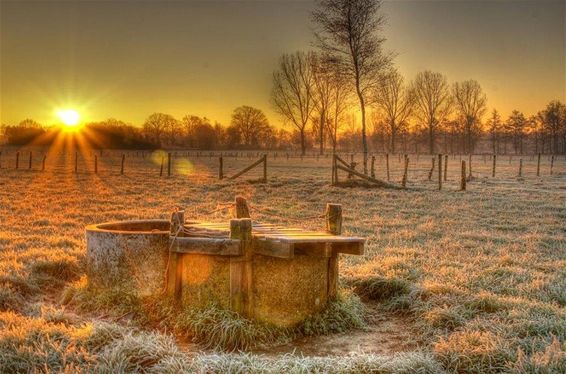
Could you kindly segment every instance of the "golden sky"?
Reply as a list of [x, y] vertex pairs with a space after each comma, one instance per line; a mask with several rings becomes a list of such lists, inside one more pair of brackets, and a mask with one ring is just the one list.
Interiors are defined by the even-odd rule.
[[[280, 54], [311, 48], [312, 37], [309, 13], [313, 6], [312, 1], [172, 1], [12, 1], [0, 0], [0, 119], [2, 123], [16, 123], [25, 118], [32, 118], [44, 124], [54, 123], [56, 108], [71, 107], [78, 109], [85, 120], [101, 120], [112, 117], [139, 125], [152, 112], [165, 112], [180, 118], [186, 114], [203, 116], [228, 124], [233, 109], [240, 105], [252, 105], [264, 110], [273, 124], [282, 123], [270, 106], [271, 75]], [[489, 107], [499, 109], [506, 117], [513, 108], [531, 114], [541, 109], [552, 99], [565, 100], [565, 1], [439, 1], [385, 1], [387, 49], [397, 52], [396, 65], [409, 80], [419, 71], [429, 69], [445, 73], [450, 81], [475, 79], [479, 81], [487, 94]]]

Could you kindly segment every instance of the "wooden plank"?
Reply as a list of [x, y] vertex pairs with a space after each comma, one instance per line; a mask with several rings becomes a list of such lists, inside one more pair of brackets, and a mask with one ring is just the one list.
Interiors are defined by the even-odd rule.
[[323, 242], [321, 243], [303, 243], [295, 244], [295, 255], [303, 255], [315, 257], [319, 257], [328, 258], [333, 255], [333, 249], [332, 251], [333, 245], [330, 243]]
[[240, 176], [244, 174], [258, 165], [263, 162], [264, 162], [264, 158], [263, 157], [261, 158], [252, 164], [242, 170], [231, 177], [229, 179], [233, 180]]
[[355, 255], [363, 255], [364, 253], [364, 242], [353, 242], [351, 243], [334, 243], [332, 244], [334, 253], [339, 253]]
[[378, 180], [370, 177], [353, 169], [339, 165], [337, 165], [337, 168], [352, 174], [358, 177], [377, 184], [382, 185], [387, 185], [387, 183]]
[[231, 233], [230, 234], [231, 239], [239, 239], [242, 255], [237, 257], [235, 256], [230, 257], [230, 305], [232, 310], [242, 314], [248, 318], [253, 318], [253, 310], [254, 306], [253, 293], [253, 254], [251, 230], [251, 219], [246, 218], [242, 219], [232, 219], [230, 222]]
[[211, 255], [237, 256], [241, 255], [240, 240], [230, 239], [204, 238], [196, 237], [177, 237], [171, 249], [173, 252], [180, 253], [204, 254]]
[[288, 259], [294, 258], [294, 244], [290, 243], [283, 243], [278, 241], [256, 238], [252, 240], [253, 253], [267, 256]]

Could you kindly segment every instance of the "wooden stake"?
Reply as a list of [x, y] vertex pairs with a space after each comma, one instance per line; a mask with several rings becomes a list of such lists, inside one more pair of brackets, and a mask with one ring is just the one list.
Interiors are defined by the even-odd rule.
[[96, 154], [94, 157], [94, 173], [97, 174], [98, 172], [98, 158]]
[[438, 189], [441, 190], [442, 190], [442, 154], [438, 154]]
[[16, 163], [15, 168], [18, 169], [19, 167], [19, 152], [16, 152]]
[[447, 181], [447, 171], [448, 159], [448, 155], [445, 155], [444, 160], [444, 181]]
[[466, 162], [467, 161], [463, 160], [461, 162], [461, 173], [460, 190], [465, 191], [466, 189]]
[[122, 154], [121, 161], [121, 169], [120, 174], [123, 175], [124, 173], [125, 156], [125, 154]]
[[30, 151], [29, 154], [29, 158], [28, 169], [32, 169], [32, 151]]
[[219, 179], [222, 180], [223, 178], [223, 158], [221, 155], [219, 158]]
[[537, 162], [537, 171], [536, 176], [539, 177], [540, 175], [540, 165], [541, 157], [541, 153], [538, 153]]
[[523, 160], [522, 157], [519, 161], [519, 168], [518, 177], [522, 177], [522, 172]]
[[469, 160], [468, 165], [469, 171], [468, 178], [471, 180], [473, 176], [472, 175], [472, 155], [470, 152], [469, 156]]
[[247, 201], [244, 197], [238, 196], [235, 199], [235, 218], [250, 218], [250, 214], [249, 209], [247, 202]]
[[409, 159], [407, 155], [405, 155], [405, 159], [404, 170], [402, 180], [402, 188], [406, 188], [406, 184], [408, 176], [408, 171]]
[[45, 170], [46, 156], [47, 155], [44, 155], [42, 161], [42, 171], [43, 171]]
[[374, 178], [375, 178], [375, 156], [372, 156], [371, 161], [371, 177]]
[[[168, 177], [172, 176], [171, 175], [171, 154], [169, 151], [168, 156], [168, 163], [167, 167], [168, 171]], [[198, 154], [197, 152], [197, 156], [198, 158]]]
[[230, 256], [230, 306], [232, 310], [250, 319], [253, 318], [254, 303], [253, 294], [253, 259], [252, 236], [252, 223], [250, 218], [244, 218], [240, 219], [234, 219], [230, 220], [230, 235], [231, 239], [239, 239], [242, 256]]
[[[326, 218], [326, 231], [334, 235], [341, 235], [342, 229], [342, 223], [343, 219], [342, 214], [342, 206], [339, 204], [327, 204], [325, 216]], [[328, 287], [327, 291], [329, 300], [336, 299], [338, 289], [339, 267], [339, 255], [333, 251], [331, 256], [328, 261], [328, 282], [327, 280]]]
[[496, 156], [494, 153], [493, 158], [492, 175], [493, 179], [495, 177], [496, 169]]
[[163, 174], [164, 164], [164, 156], [162, 156], [160, 170], [160, 176], [161, 178]]
[[550, 171], [550, 175], [553, 175], [553, 169], [555, 157], [554, 155], [551, 156]]
[[[182, 293], [182, 255], [175, 252], [169, 252], [169, 260], [167, 268], [167, 287], [168, 295], [174, 298], [176, 302], [180, 301]], [[180, 229], [185, 222], [184, 211], [181, 210], [173, 212], [171, 217], [170, 234], [173, 239], [180, 235]]]
[[436, 161], [435, 157], [432, 157], [432, 165], [428, 175], [428, 180], [431, 181], [435, 166], [435, 161]]
[[390, 177], [389, 160], [389, 155], [387, 152], [385, 156], [386, 160], [386, 167], [387, 181], [390, 181]]

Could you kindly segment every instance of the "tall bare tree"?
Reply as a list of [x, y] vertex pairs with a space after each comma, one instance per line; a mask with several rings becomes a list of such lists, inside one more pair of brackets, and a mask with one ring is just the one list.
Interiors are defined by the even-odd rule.
[[321, 51], [348, 76], [349, 83], [358, 98], [360, 107], [361, 119], [364, 172], [367, 174], [368, 148], [366, 125], [366, 107], [369, 103], [369, 96], [378, 81], [380, 76], [389, 66], [391, 62], [391, 56], [383, 51], [383, 44], [385, 40], [382, 34], [382, 30], [385, 20], [381, 11], [382, 0], [318, 0], [316, 10], [311, 14], [316, 27], [315, 34], [317, 44]]
[[428, 134], [429, 152], [433, 155], [435, 148], [435, 133], [438, 126], [440, 126], [442, 120], [447, 117], [452, 107], [452, 100], [448, 84], [446, 77], [439, 73], [429, 71], [425, 71], [417, 74], [412, 86], [411, 90], [415, 100], [415, 112], [420, 121], [426, 126]]
[[390, 133], [390, 141], [389, 148], [392, 153], [395, 153], [397, 136], [407, 125], [407, 121], [412, 112], [414, 101], [414, 96], [411, 91], [405, 86], [403, 76], [393, 69], [384, 78], [376, 91], [375, 101], [381, 113]]
[[301, 151], [304, 156], [306, 147], [305, 140], [305, 131], [309, 120], [315, 107], [315, 103], [313, 95], [313, 90], [314, 80], [312, 68], [314, 58], [312, 53], [298, 52], [294, 54], [286, 54], [281, 57], [279, 61], [279, 69], [273, 73], [273, 86], [271, 96], [272, 103], [276, 111], [286, 120], [291, 122], [299, 131], [301, 140]]
[[313, 94], [318, 120], [312, 122], [317, 124], [317, 128], [319, 144], [319, 152], [322, 156], [324, 152], [324, 148], [325, 132], [330, 113], [329, 113], [331, 102], [334, 98], [333, 91], [334, 87], [333, 80], [333, 74], [332, 66], [325, 61], [324, 59], [317, 55], [313, 55], [312, 63], [313, 81]]
[[503, 124], [501, 120], [501, 117], [498, 111], [495, 108], [492, 112], [490, 117], [487, 122], [489, 134], [490, 134], [490, 139], [492, 147], [492, 153], [496, 154], [499, 153], [499, 143], [501, 132], [503, 128]]
[[338, 132], [345, 120], [346, 112], [350, 105], [350, 95], [351, 93], [346, 84], [346, 78], [343, 73], [335, 66], [333, 66], [332, 73], [332, 98], [329, 109], [330, 117], [326, 123], [327, 123], [329, 133], [332, 144], [333, 153], [336, 153], [336, 149], [338, 142]]
[[544, 112], [544, 123], [547, 130], [550, 135], [551, 139], [551, 153], [557, 153], [559, 150], [558, 141], [560, 132], [562, 132], [564, 137], [565, 143], [566, 145], [566, 106], [559, 101], [553, 99], [547, 106]]
[[478, 132], [478, 128], [481, 124], [481, 119], [486, 111], [487, 98], [480, 85], [476, 80], [467, 80], [462, 82], [455, 82], [452, 87], [452, 94], [454, 99], [454, 103], [460, 115], [464, 119], [465, 139], [465, 145], [464, 150], [467, 154], [473, 152], [472, 146], [474, 134]]
[[506, 123], [507, 131], [512, 135], [513, 141], [513, 147], [516, 154], [523, 154], [523, 148], [525, 132], [528, 123], [523, 113], [517, 110], [513, 110]]
[[266, 116], [261, 110], [253, 107], [244, 105], [234, 109], [231, 120], [231, 127], [239, 133], [242, 144], [247, 147], [255, 147], [259, 145], [261, 141], [261, 139], [271, 134], [271, 129]]

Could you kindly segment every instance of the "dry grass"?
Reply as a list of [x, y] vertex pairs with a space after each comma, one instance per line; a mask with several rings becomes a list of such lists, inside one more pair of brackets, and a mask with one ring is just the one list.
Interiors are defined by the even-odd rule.
[[[99, 175], [72, 172], [72, 157], [49, 163], [47, 172], [5, 169], [11, 164], [10, 151], [3, 151], [0, 179], [0, 372], [104, 370], [121, 371], [176, 372], [181, 369], [205, 372], [255, 371], [260, 372], [416, 372], [437, 372], [441, 366], [450, 372], [564, 372], [566, 367], [566, 200], [566, 162], [561, 158], [555, 163], [553, 176], [549, 176], [544, 163], [541, 178], [534, 176], [535, 162], [525, 158], [522, 179], [516, 178], [518, 158], [514, 158], [510, 166], [502, 156], [495, 179], [490, 178], [490, 163], [476, 157], [474, 168], [475, 179], [468, 184], [468, 192], [458, 192], [458, 159], [449, 159], [449, 179], [443, 192], [435, 191], [436, 183], [427, 181], [429, 159], [422, 156], [418, 167], [411, 157], [408, 190], [329, 187], [330, 163], [327, 159], [270, 160], [268, 184], [216, 181], [216, 159], [177, 160], [175, 177], [158, 179], [159, 166], [140, 158], [128, 157], [125, 176], [119, 176], [119, 153], [99, 159]], [[119, 219], [166, 218], [176, 206], [187, 207], [187, 218], [225, 219], [230, 214], [225, 210], [206, 215], [220, 203], [232, 201], [236, 194], [245, 196], [252, 204], [252, 215], [259, 220], [318, 228], [323, 222], [300, 219], [322, 213], [326, 201], [344, 204], [346, 233], [368, 237], [367, 254], [361, 257], [342, 257], [342, 275], [363, 297], [379, 301], [383, 309], [405, 314], [414, 321], [423, 352], [407, 353], [391, 358], [360, 354], [347, 358], [286, 356], [266, 358], [247, 354], [187, 356], [177, 348], [174, 340], [164, 334], [138, 331], [124, 322], [93, 334], [106, 315], [102, 303], [96, 312], [66, 311], [61, 302], [64, 287], [79, 283], [84, 271], [84, 225]], [[250, 161], [225, 159], [227, 176]], [[392, 158], [392, 182], [401, 181], [401, 164]], [[380, 158], [376, 177], [385, 176]], [[252, 172], [250, 179], [260, 178], [260, 170]], [[79, 172], [91, 164], [79, 163]], [[73, 299], [70, 290], [65, 299]]]

